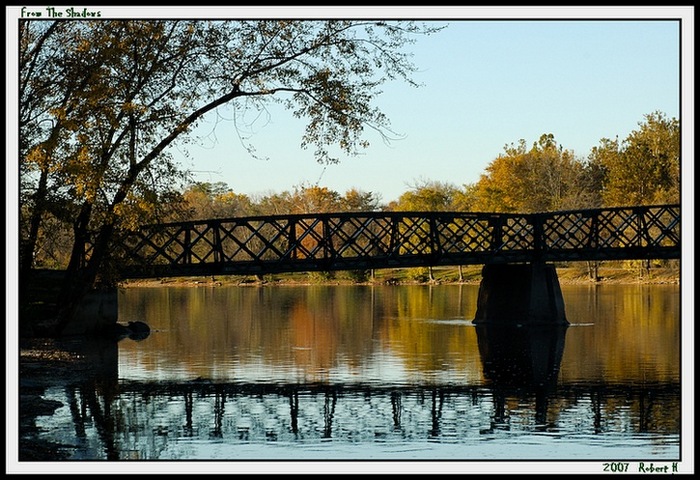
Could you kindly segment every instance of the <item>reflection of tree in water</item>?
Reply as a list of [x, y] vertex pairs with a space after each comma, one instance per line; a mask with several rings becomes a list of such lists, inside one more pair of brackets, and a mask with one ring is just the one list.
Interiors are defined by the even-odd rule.
[[294, 391], [289, 397], [290, 410], [291, 424], [291, 431], [295, 434], [297, 434], [299, 430], [298, 427], [298, 422], [299, 404], [298, 393]]
[[328, 392], [325, 394], [324, 413], [324, 431], [323, 438], [332, 438], [332, 427], [335, 408], [337, 400], [337, 396], [334, 391], [332, 392]]
[[440, 420], [442, 415], [442, 411], [444, 402], [444, 394], [442, 391], [432, 390], [432, 405], [431, 409], [432, 427], [430, 433], [430, 437], [440, 437]]
[[225, 410], [226, 395], [217, 388], [215, 393], [214, 414], [214, 427], [210, 435], [211, 437], [216, 438], [223, 438], [222, 426]]
[[185, 427], [185, 436], [190, 437], [194, 435], [192, 418], [193, 412], [193, 395], [191, 390], [185, 391], [184, 398], [186, 422]]
[[401, 430], [401, 392], [393, 390], [390, 395], [391, 398], [392, 410], [393, 426], [394, 430]]

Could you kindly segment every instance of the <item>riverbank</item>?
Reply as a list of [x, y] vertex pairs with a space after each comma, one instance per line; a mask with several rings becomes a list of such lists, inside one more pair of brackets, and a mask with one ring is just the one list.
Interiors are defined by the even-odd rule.
[[[248, 276], [179, 277], [124, 281], [120, 286], [124, 288], [137, 287], [188, 286], [192, 287], [203, 286], [252, 286], [275, 285], [405, 285], [428, 284], [465, 284], [478, 285], [481, 281], [481, 265], [467, 267], [433, 267], [432, 272], [427, 268], [410, 268], [355, 272], [320, 272], [266, 275], [260, 277]], [[678, 268], [670, 267], [654, 267], [642, 270], [637, 266], [613, 266], [599, 267], [596, 272], [589, 272], [585, 265], [570, 267], [556, 267], [560, 285], [604, 284], [680, 284], [680, 272]]]

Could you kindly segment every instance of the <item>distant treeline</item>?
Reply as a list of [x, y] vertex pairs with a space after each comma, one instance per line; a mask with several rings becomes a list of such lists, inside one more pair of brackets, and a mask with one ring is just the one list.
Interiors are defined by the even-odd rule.
[[680, 154], [678, 121], [656, 112], [645, 117], [645, 121], [623, 141], [604, 139], [583, 159], [558, 144], [552, 134], [544, 134], [529, 147], [524, 140], [506, 146], [503, 153], [491, 162], [476, 183], [459, 185], [429, 180], [420, 180], [396, 200], [382, 204], [380, 192], [370, 192], [354, 189], [341, 193], [322, 186], [308, 184], [295, 186], [292, 190], [254, 197], [234, 192], [225, 182], [199, 182], [189, 185], [177, 199], [173, 199], [165, 219], [172, 221], [257, 215], [354, 211], [467, 211], [524, 213], [589, 208], [676, 203], [680, 201]]
[[[351, 211], [440, 211], [515, 212], [522, 213], [604, 207], [680, 203], [680, 150], [679, 121], [658, 112], [646, 115], [637, 129], [624, 140], [604, 138], [584, 159], [558, 144], [552, 134], [544, 134], [530, 146], [524, 140], [505, 146], [503, 152], [489, 164], [476, 183], [460, 185], [429, 180], [420, 180], [396, 200], [383, 204], [380, 192], [370, 192], [354, 189], [341, 193], [319, 185], [303, 184], [286, 191], [254, 197], [233, 191], [225, 182], [198, 182], [186, 184], [181, 191], [172, 191], [155, 199], [145, 197], [129, 199], [117, 213], [123, 217], [123, 227], [133, 227], [145, 223], [262, 215]], [[37, 266], [54, 268], [64, 266], [70, 257], [73, 240], [71, 227], [47, 212], [35, 261]]]

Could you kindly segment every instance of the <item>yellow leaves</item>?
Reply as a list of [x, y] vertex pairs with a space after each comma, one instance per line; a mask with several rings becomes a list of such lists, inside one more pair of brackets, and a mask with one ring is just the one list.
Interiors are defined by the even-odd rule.
[[115, 216], [119, 219], [119, 224], [125, 228], [134, 230], [144, 223], [144, 219], [151, 218], [155, 213], [155, 203], [144, 197], [136, 197], [133, 193], [129, 193], [125, 201], [115, 206], [113, 211]]
[[250, 203], [250, 200], [248, 196], [244, 194], [240, 194], [230, 191], [216, 196], [214, 200], [219, 203], [225, 205], [246, 205]]
[[49, 110], [49, 114], [59, 123], [62, 128], [68, 131], [73, 132], [78, 130], [79, 126], [79, 122], [73, 117], [69, 117], [66, 108], [62, 107], [57, 107]]
[[132, 102], [126, 102], [122, 105], [122, 109], [124, 112], [138, 114], [143, 114], [147, 112], [147, 107], [143, 105]]
[[307, 213], [330, 212], [339, 209], [340, 201], [340, 195], [338, 192], [331, 190], [326, 187], [320, 187], [316, 185], [303, 185], [296, 189], [294, 195], [293, 202], [298, 213]]
[[[67, 157], [64, 163], [58, 164], [53, 167], [56, 169], [61, 169], [67, 176], [67, 182], [73, 186], [76, 196], [86, 201], [92, 202], [96, 201], [102, 178], [95, 170], [92, 164], [93, 155], [90, 149], [87, 145], [79, 145], [74, 153]], [[87, 139], [84, 135], [78, 137], [84, 141]]]
[[43, 171], [48, 169], [50, 165], [50, 160], [49, 156], [41, 144], [31, 149], [27, 155], [26, 158], [27, 163], [33, 163], [37, 164], [39, 168]]
[[81, 39], [78, 43], [76, 47], [76, 52], [79, 53], [85, 53], [89, 51], [92, 47], [92, 43], [87, 39]]
[[66, 119], [67, 113], [65, 108], [61, 107], [50, 108], [49, 113], [57, 120], [62, 121]]

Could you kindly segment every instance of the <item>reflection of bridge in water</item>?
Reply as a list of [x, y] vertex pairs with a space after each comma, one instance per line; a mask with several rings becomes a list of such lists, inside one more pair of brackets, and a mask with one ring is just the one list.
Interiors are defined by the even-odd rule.
[[195, 382], [119, 382], [117, 399], [106, 396], [99, 402], [94, 388], [83, 386], [73, 391], [73, 422], [84, 429], [93, 422], [110, 459], [119, 459], [125, 450], [133, 451], [154, 448], [159, 443], [164, 450], [169, 442], [219, 438], [230, 444], [316, 442], [330, 439], [353, 443], [430, 441], [455, 442], [499, 432], [561, 432], [561, 424], [576, 425], [577, 435], [599, 435], [625, 432], [679, 434], [680, 388], [678, 384], [655, 383], [644, 385], [579, 384], [559, 385], [547, 394], [527, 390], [480, 386], [439, 385], [378, 387], [366, 385], [289, 384], [285, 385]]
[[93, 377], [66, 390], [76, 434], [83, 439], [90, 428], [97, 434], [109, 460], [123, 459], [126, 455], [151, 458], [181, 442], [219, 439], [227, 444], [305, 444], [330, 440], [351, 443], [463, 442], [490, 435], [542, 432], [560, 434], [575, 425], [576, 435], [599, 435], [629, 432], [675, 435], [680, 431], [680, 382], [610, 383], [604, 381], [562, 382], [558, 377], [567, 327], [516, 328], [481, 325], [476, 327], [485, 382], [472, 385], [460, 384], [379, 385], [356, 383], [248, 383], [199, 379], [188, 381], [137, 381], [119, 380], [116, 343], [110, 343], [98, 352], [84, 353], [95, 369]]

